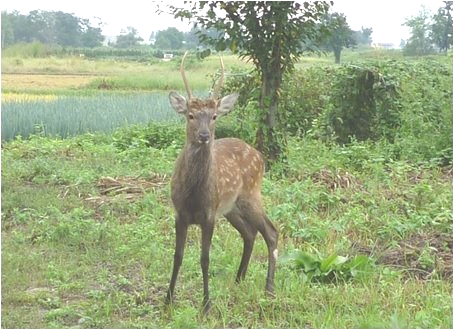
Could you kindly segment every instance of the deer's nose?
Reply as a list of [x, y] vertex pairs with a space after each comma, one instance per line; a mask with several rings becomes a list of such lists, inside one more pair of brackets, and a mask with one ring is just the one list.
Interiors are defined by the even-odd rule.
[[210, 135], [209, 132], [205, 131], [201, 131], [203, 132], [199, 132], [199, 142], [202, 143], [208, 143], [209, 139], [210, 139]]

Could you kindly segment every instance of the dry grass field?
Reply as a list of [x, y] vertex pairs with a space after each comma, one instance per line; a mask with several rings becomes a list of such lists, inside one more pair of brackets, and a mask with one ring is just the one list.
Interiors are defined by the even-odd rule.
[[[71, 89], [80, 88], [88, 84], [89, 82], [98, 77], [91, 75], [58, 74], [1, 74], [1, 81], [2, 87], [8, 88], [10, 90], [17, 90], [30, 89], [37, 90], [42, 89], [46, 90], [53, 89]], [[3, 101], [3, 94], [2, 99]]]

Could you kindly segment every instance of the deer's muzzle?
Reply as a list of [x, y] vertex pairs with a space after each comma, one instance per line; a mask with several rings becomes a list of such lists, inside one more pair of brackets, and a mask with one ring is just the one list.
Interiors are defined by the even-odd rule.
[[203, 132], [199, 132], [198, 137], [198, 141], [201, 143], [208, 143], [210, 139], [210, 133], [207, 131], [201, 131]]

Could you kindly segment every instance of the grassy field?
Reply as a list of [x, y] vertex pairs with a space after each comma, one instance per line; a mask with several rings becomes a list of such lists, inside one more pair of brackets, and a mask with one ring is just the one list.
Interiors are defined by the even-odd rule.
[[[149, 121], [174, 121], [176, 116], [170, 108], [167, 95], [169, 90], [184, 91], [178, 61], [142, 64], [129, 61], [96, 61], [77, 58], [52, 58], [44, 59], [38, 58], [20, 59], [7, 57], [2, 63], [2, 140], [9, 140], [18, 135], [27, 138], [30, 134], [39, 133], [64, 137], [90, 132], [111, 132], [115, 129], [130, 124], [145, 123]], [[211, 57], [201, 62], [189, 57], [187, 65], [187, 74], [196, 95], [207, 95], [213, 84], [220, 67], [219, 58]], [[232, 67], [247, 72], [251, 69], [251, 65], [240, 61], [232, 56], [226, 56], [224, 60], [227, 71]]]
[[202, 289], [199, 261], [199, 229], [192, 227], [177, 289], [176, 306], [168, 310], [163, 303], [171, 269], [174, 241], [172, 209], [169, 198], [169, 178], [178, 149], [175, 145], [162, 149], [132, 147], [120, 152], [109, 137], [104, 135], [84, 135], [63, 140], [35, 137], [26, 141], [15, 141], [4, 145], [2, 151], [2, 327], [107, 327], [189, 328], [193, 327], [316, 328], [409, 327], [452, 328], [452, 263], [452, 244], [450, 232], [452, 225], [452, 172], [431, 168], [419, 168], [403, 163], [385, 165], [372, 162], [359, 172], [352, 168], [340, 149], [323, 148], [309, 141], [294, 141], [291, 145], [292, 173], [286, 177], [274, 177], [269, 172], [264, 185], [265, 204], [281, 234], [279, 249], [282, 256], [301, 251], [325, 257], [334, 254], [341, 256], [366, 255], [371, 266], [360, 276], [335, 280], [305, 281], [303, 272], [292, 263], [280, 262], [276, 276], [276, 298], [268, 299], [263, 292], [266, 270], [266, 246], [261, 238], [257, 241], [248, 275], [244, 283], [236, 286], [234, 279], [241, 252], [241, 240], [237, 232], [223, 219], [217, 223], [211, 257], [211, 287], [215, 309], [206, 319], [199, 315]]
[[[77, 57], [71, 58], [33, 58], [21, 59], [9, 57], [2, 59], [2, 91], [20, 92], [29, 91], [52, 92], [84, 87], [98, 89], [100, 83], [107, 80], [108, 87], [122, 89], [168, 90], [172, 89], [185, 90], [179, 74], [179, 61], [139, 63], [130, 61], [89, 60]], [[191, 87], [196, 90], [207, 90], [212, 87], [213, 75], [220, 70], [219, 58], [212, 56], [202, 61], [198, 61], [194, 58], [189, 57], [187, 61], [186, 70], [191, 83]], [[224, 56], [224, 62], [227, 71], [233, 66], [247, 71], [252, 68], [251, 64], [240, 61], [235, 56]], [[23, 78], [13, 76], [18, 73]], [[62, 81], [69, 81], [65, 86]]]
[[[173, 212], [169, 196], [169, 181], [174, 163], [182, 144], [183, 124], [175, 123], [171, 132], [158, 130], [151, 136], [159, 145], [145, 139], [140, 126], [118, 129], [111, 133], [85, 133], [66, 138], [43, 136], [39, 130], [32, 136], [2, 142], [2, 328], [373, 328], [453, 328], [452, 259], [452, 167], [390, 159], [386, 145], [355, 142], [348, 146], [327, 145], [309, 137], [289, 139], [288, 165], [285, 171], [277, 166], [266, 174], [263, 190], [266, 209], [280, 232], [279, 251], [280, 257], [276, 274], [276, 298], [267, 297], [264, 292], [267, 254], [266, 246], [261, 236], [257, 240], [246, 279], [238, 285], [234, 281], [242, 250], [242, 241], [238, 233], [222, 218], [217, 222], [211, 251], [210, 280], [213, 309], [206, 318], [201, 314], [202, 282], [200, 267], [200, 230], [191, 227], [176, 292], [175, 306], [166, 307], [164, 301], [173, 259], [174, 237]], [[80, 59], [48, 59], [74, 63], [63, 70], [64, 75], [89, 74], [90, 80], [81, 84], [68, 78], [68, 85], [40, 87], [39, 78], [35, 84], [20, 85], [21, 75], [2, 75], [2, 123], [7, 102], [30, 104], [52, 108], [49, 104], [72, 105], [79, 99], [104, 101], [93, 104], [92, 112], [108, 99], [137, 106], [141, 97], [153, 110], [158, 106], [148, 98], [159, 82], [145, 83], [149, 91], [122, 88], [120, 82], [130, 71], [133, 78], [158, 72], [172, 80], [181, 87], [176, 63], [164, 63], [149, 67], [141, 64], [98, 63]], [[187, 68], [199, 90], [209, 88], [208, 78], [219, 66], [213, 57], [207, 67]], [[23, 59], [23, 72], [44, 73], [46, 60]], [[113, 90], [98, 89], [100, 79], [118, 83]], [[19, 73], [14, 67], [2, 58], [2, 72]], [[249, 67], [232, 58], [226, 58], [226, 64]]]

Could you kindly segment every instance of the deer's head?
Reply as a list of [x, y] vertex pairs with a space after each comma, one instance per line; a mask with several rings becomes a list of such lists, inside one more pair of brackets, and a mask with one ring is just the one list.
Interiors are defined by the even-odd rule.
[[176, 112], [185, 116], [187, 123], [186, 131], [187, 133], [187, 142], [191, 144], [208, 144], [214, 140], [215, 122], [219, 117], [228, 113], [232, 110], [238, 98], [239, 93], [234, 93], [219, 99], [219, 93], [223, 83], [224, 77], [224, 65], [221, 57], [221, 66], [222, 70], [220, 78], [214, 89], [212, 98], [206, 99], [201, 99], [193, 97], [184, 70], [184, 63], [187, 53], [187, 51], [183, 57], [180, 68], [184, 84], [188, 95], [188, 99], [174, 91], [169, 94], [170, 103]]

